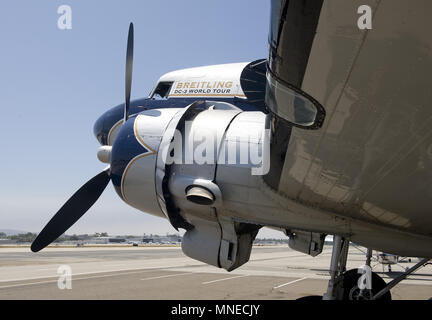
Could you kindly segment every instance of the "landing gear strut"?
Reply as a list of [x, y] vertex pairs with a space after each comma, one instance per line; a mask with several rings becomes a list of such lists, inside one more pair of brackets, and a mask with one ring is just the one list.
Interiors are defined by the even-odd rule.
[[338, 300], [342, 299], [343, 290], [341, 290], [342, 286], [343, 278], [343, 273], [345, 272], [349, 245], [349, 241], [345, 239], [340, 236], [334, 236], [333, 241], [333, 246], [331, 259], [330, 272], [330, 279], [328, 285], [327, 292], [323, 295], [323, 300]]
[[389, 290], [395, 286], [409, 275], [421, 267], [425, 266], [431, 258], [423, 258], [416, 264], [412, 267], [410, 268], [404, 273], [399, 276], [386, 285], [383, 289], [376, 293], [372, 298], [374, 300], [382, 299], [382, 297], [389, 293]]
[[366, 258], [366, 262], [365, 264], [370, 267], [371, 265], [371, 261], [373, 250], [369, 248], [367, 249]]

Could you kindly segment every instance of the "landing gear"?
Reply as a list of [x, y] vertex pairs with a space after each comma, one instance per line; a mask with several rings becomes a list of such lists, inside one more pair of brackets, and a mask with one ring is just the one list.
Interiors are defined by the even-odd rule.
[[[372, 300], [373, 296], [379, 292], [386, 287], [386, 283], [380, 276], [373, 272], [370, 273], [371, 279], [371, 285], [370, 289], [365, 288], [360, 290], [359, 283], [359, 279], [363, 275], [359, 273], [358, 269], [352, 269], [343, 273], [343, 280], [342, 285], [343, 291], [342, 300]], [[391, 300], [391, 295], [389, 291], [378, 300]]]
[[[419, 262], [391, 281], [387, 283], [377, 274], [371, 271], [370, 265], [372, 256], [372, 250], [368, 249], [366, 257], [366, 265], [361, 268], [346, 271], [346, 267], [349, 245], [349, 240], [339, 236], [334, 236], [333, 241], [333, 245], [330, 269], [330, 278], [328, 285], [327, 291], [321, 299], [326, 300], [391, 300], [391, 295], [390, 290], [409, 275], [425, 265], [429, 264], [430, 258], [422, 258]], [[296, 299], [309, 301], [320, 299], [320, 296], [309, 296]]]
[[397, 277], [387, 284], [386, 284], [385, 288], [384, 288], [372, 297], [373, 300], [377, 300], [380, 299], [389, 292], [389, 290], [395, 286], [409, 275], [416, 271], [418, 269], [428, 264], [430, 258], [423, 258], [416, 264], [410, 268], [408, 269], [402, 274]]
[[309, 302], [316, 301], [322, 301], [324, 297], [316, 295], [310, 295], [312, 296], [307, 296], [301, 297], [295, 300], [298, 301], [305, 301]]
[[366, 262], [365, 264], [370, 267], [371, 266], [371, 262], [373, 251], [372, 249], [368, 248], [366, 254]]
[[[371, 300], [375, 295], [383, 290], [386, 286], [385, 281], [375, 273], [371, 272], [370, 267], [365, 268], [363, 274], [357, 269], [346, 271], [346, 267], [349, 245], [349, 240], [343, 238], [339, 236], [334, 236], [330, 270], [330, 278], [327, 291], [322, 298], [325, 300]], [[388, 291], [379, 298], [383, 300], [391, 300], [391, 293]], [[366, 265], [370, 264], [370, 260], [371, 250]]]
[[349, 245], [349, 241], [345, 239], [340, 236], [334, 236], [333, 241], [333, 246], [331, 259], [330, 272], [330, 279], [328, 283], [327, 291], [324, 295], [322, 300], [341, 300], [343, 297], [343, 288], [342, 284], [343, 280], [343, 273], [345, 272]]

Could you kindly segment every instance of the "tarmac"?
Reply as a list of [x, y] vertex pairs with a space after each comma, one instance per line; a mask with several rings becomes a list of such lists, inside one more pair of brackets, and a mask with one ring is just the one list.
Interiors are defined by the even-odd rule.
[[[61, 248], [49, 247], [38, 253], [32, 253], [28, 247], [18, 248], [0, 248], [0, 299], [128, 299], [185, 300], [210, 299], [219, 300], [234, 299], [241, 300], [294, 299], [310, 295], [322, 295], [326, 290], [329, 277], [328, 271], [332, 249], [327, 245], [319, 256], [313, 257], [293, 250], [286, 246], [257, 246], [253, 248], [250, 261], [236, 270], [229, 272], [189, 258], [183, 254], [180, 247], [138, 247], [101, 247]], [[426, 265], [390, 291], [394, 300], [407, 299], [427, 300], [432, 298], [432, 265]], [[372, 263], [373, 270], [388, 282], [417, 262], [418, 258], [414, 258], [409, 262], [405, 261], [393, 266], [391, 273], [374, 259]], [[348, 259], [347, 269], [358, 268], [365, 263], [364, 248], [351, 247]], [[60, 278], [62, 270], [71, 270], [70, 278]]]

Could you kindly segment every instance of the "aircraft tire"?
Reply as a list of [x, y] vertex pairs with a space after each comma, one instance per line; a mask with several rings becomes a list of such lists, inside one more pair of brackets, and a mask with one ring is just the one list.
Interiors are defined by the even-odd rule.
[[[369, 300], [365, 298], [357, 297], [360, 290], [358, 287], [358, 280], [362, 274], [359, 274], [357, 269], [347, 270], [344, 274], [342, 287], [344, 288], [343, 295], [343, 300]], [[372, 272], [372, 287], [371, 291], [372, 295], [376, 294], [380, 291], [386, 286], [386, 282], [377, 274], [374, 272]], [[387, 293], [382, 296], [379, 300], [387, 301], [391, 301], [391, 294], [389, 290]]]
[[323, 300], [323, 296], [315, 295], [309, 295], [311, 296], [306, 296], [295, 299], [298, 301], [318, 301]]

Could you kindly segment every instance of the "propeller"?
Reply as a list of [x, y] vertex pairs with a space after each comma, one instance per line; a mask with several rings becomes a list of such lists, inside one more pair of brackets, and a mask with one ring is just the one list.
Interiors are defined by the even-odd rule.
[[130, 100], [132, 80], [133, 62], [133, 44], [134, 32], [133, 23], [130, 23], [128, 35], [127, 50], [126, 57], [126, 61], [125, 84], [125, 100], [124, 119], [124, 123], [128, 120]]
[[[54, 241], [65, 232], [88, 211], [101, 195], [110, 181], [110, 167], [108, 167], [88, 181], [77, 191], [76, 191], [51, 219], [32, 243], [31, 248], [32, 252], [38, 252]], [[132, 78], [133, 50], [133, 24], [130, 22], [128, 37], [126, 59], [125, 86], [125, 98], [124, 123], [128, 119]]]
[[85, 214], [97, 200], [105, 189], [110, 180], [109, 167], [84, 184], [60, 209], [52, 218], [39, 234], [32, 244], [30, 249], [34, 252], [37, 252], [46, 247], [60, 236]]

